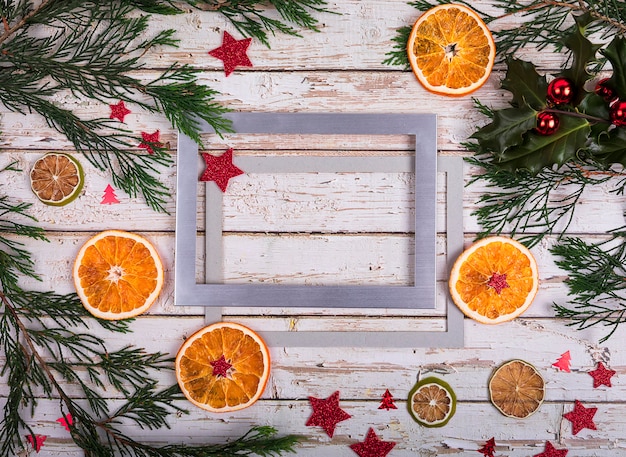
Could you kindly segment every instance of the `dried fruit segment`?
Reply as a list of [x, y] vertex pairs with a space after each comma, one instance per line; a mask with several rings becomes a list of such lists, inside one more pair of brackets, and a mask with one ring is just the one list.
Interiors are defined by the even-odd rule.
[[59, 153], [48, 153], [36, 161], [30, 173], [30, 178], [31, 188], [40, 201], [46, 204], [54, 206], [63, 206], [75, 200], [79, 195], [83, 187], [84, 181], [84, 174], [80, 163], [70, 155]]
[[418, 382], [409, 393], [408, 400], [408, 408], [411, 415], [417, 422], [426, 427], [441, 427], [448, 423], [454, 414], [456, 409], [456, 397], [451, 387], [443, 381], [434, 377], [428, 377]]
[[269, 350], [259, 335], [246, 327], [235, 323], [220, 322], [204, 328], [188, 338], [178, 352], [176, 360], [176, 374], [180, 388], [189, 401], [201, 408], [214, 412], [227, 412], [239, 410], [248, 407], [259, 399], [269, 378], [270, 366]]
[[534, 366], [522, 360], [511, 360], [495, 370], [489, 382], [490, 400], [502, 414], [510, 417], [523, 418], [530, 416], [539, 408], [545, 398], [545, 384], [542, 377]]
[[157, 298], [162, 288], [164, 280], [163, 266], [156, 250], [147, 240], [140, 236], [132, 233], [114, 230], [102, 232], [88, 240], [80, 250], [74, 264], [73, 276], [76, 290], [85, 308], [96, 317], [113, 320], [133, 317], [146, 311]]
[[450, 273], [449, 286], [452, 299], [465, 315], [483, 323], [496, 324], [510, 320], [522, 314], [531, 304], [538, 289], [538, 272], [535, 259], [527, 248], [513, 239], [504, 237], [489, 237], [477, 242], [461, 254], [455, 263]]
[[408, 40], [407, 47], [408, 58], [414, 73], [419, 81], [427, 90], [439, 94], [457, 96], [469, 94], [483, 85], [490, 75], [495, 59], [495, 44], [491, 34], [486, 25], [474, 11], [464, 5], [456, 4], [442, 4], [428, 10], [415, 23]]

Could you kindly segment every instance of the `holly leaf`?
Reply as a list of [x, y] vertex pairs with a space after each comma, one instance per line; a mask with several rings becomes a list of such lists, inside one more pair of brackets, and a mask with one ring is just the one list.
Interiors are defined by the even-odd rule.
[[512, 172], [523, 169], [528, 170], [531, 174], [536, 174], [544, 168], [562, 164], [576, 157], [578, 151], [586, 145], [590, 129], [589, 122], [585, 119], [573, 116], [562, 115], [558, 130], [553, 134], [544, 136], [530, 131], [523, 143], [508, 149], [493, 161], [495, 165]]
[[537, 72], [533, 64], [519, 59], [507, 59], [507, 73], [505, 78], [502, 82], [502, 88], [509, 91], [513, 94], [512, 106], [520, 108], [526, 104], [537, 111], [542, 111], [546, 105], [547, 84], [545, 76], [540, 76]]
[[[580, 16], [575, 16], [576, 23], [573, 27], [571, 32], [564, 41], [564, 45], [572, 51], [572, 65], [561, 73], [561, 76], [565, 77], [571, 80], [576, 88], [582, 88], [586, 82], [591, 76], [587, 70], [589, 64], [597, 59], [596, 55], [601, 45], [594, 44], [585, 37], [586, 26], [592, 21], [591, 14], [587, 13]], [[581, 89], [578, 99], [582, 98], [583, 94]]]
[[[599, 119], [608, 120], [609, 118], [609, 104], [601, 97], [594, 93], [586, 93], [586, 94], [579, 104], [577, 108], [579, 112], [592, 116]], [[591, 124], [591, 131], [592, 135], [597, 136], [608, 130], [611, 124], [608, 121], [604, 122], [599, 121]]]
[[522, 143], [525, 133], [535, 127], [537, 112], [525, 103], [519, 108], [513, 108], [503, 109], [493, 112], [492, 122], [477, 131], [470, 137], [477, 140], [482, 151], [493, 153], [495, 157], [500, 157], [504, 151], [508, 148]]
[[609, 80], [610, 86], [614, 88], [620, 99], [626, 99], [626, 39], [620, 36], [616, 36], [609, 44], [606, 48], [601, 51], [604, 56], [610, 61], [613, 69], [613, 73]]
[[605, 133], [592, 140], [588, 148], [589, 152], [593, 155], [594, 159], [603, 164], [608, 165], [616, 163], [626, 166], [626, 128], [616, 128], [606, 133]]

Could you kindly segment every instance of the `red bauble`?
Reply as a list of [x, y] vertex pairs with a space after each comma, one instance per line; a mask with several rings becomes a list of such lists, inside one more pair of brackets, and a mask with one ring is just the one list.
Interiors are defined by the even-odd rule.
[[618, 100], [611, 106], [609, 114], [611, 122], [615, 125], [619, 127], [626, 126], [626, 101]]
[[609, 104], [613, 102], [618, 99], [618, 96], [613, 88], [609, 84], [609, 78], [604, 78], [597, 83], [594, 92], [605, 100]]
[[570, 103], [573, 101], [575, 94], [575, 87], [573, 82], [566, 78], [557, 78], [550, 82], [547, 89], [547, 96], [548, 100], [557, 105]]
[[552, 134], [556, 132], [559, 126], [560, 121], [556, 114], [548, 112], [540, 112], [537, 116], [537, 124], [534, 130], [538, 134], [547, 136]]

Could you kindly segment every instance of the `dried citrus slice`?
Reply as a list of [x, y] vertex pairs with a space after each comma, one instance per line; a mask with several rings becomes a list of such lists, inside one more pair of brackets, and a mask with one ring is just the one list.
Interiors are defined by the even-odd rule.
[[76, 290], [85, 308], [96, 317], [111, 320], [129, 318], [145, 312], [153, 303], [161, 291], [164, 280], [163, 266], [156, 250], [145, 238], [133, 233], [114, 230], [99, 233], [87, 241], [80, 250], [74, 264], [73, 275]]
[[539, 281], [536, 261], [530, 251], [520, 243], [510, 238], [497, 236], [485, 238], [475, 243], [461, 254], [453, 266], [450, 274], [449, 287], [452, 299], [465, 315], [482, 323], [495, 324], [511, 320], [524, 312], [531, 304], [537, 292]]
[[79, 195], [83, 187], [84, 181], [84, 175], [83, 170], [80, 164], [76, 159], [69, 155], [60, 153], [47, 153], [36, 161], [30, 173], [31, 188], [40, 201], [46, 204], [54, 206], [63, 206], [75, 200]]
[[176, 374], [179, 386], [188, 400], [200, 408], [213, 412], [229, 412], [239, 410], [250, 406], [258, 400], [264, 391], [270, 372], [270, 357], [268, 348], [260, 336], [250, 329], [240, 324], [225, 322], [220, 322], [205, 327], [188, 338], [178, 351], [175, 364]]
[[408, 59], [414, 73], [421, 84], [429, 91], [443, 95], [460, 96], [473, 92], [486, 82], [491, 72], [495, 59], [496, 46], [488, 27], [472, 9], [460, 4], [442, 4], [430, 9], [420, 16], [412, 28], [407, 45]]
[[447, 424], [455, 413], [456, 409], [456, 396], [449, 384], [435, 377], [428, 377], [419, 381], [412, 389], [409, 394], [407, 404], [409, 412], [416, 422], [426, 427], [441, 427]]
[[489, 382], [489, 388], [490, 400], [501, 413], [508, 417], [525, 418], [537, 411], [545, 398], [545, 384], [543, 378], [534, 366], [522, 360], [513, 360], [505, 363], [494, 371]]

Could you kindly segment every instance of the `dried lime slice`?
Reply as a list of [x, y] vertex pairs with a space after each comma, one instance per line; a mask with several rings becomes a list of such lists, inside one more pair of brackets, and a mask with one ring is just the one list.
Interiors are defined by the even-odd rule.
[[68, 154], [58, 153], [47, 153], [36, 161], [30, 173], [31, 188], [35, 194], [43, 203], [54, 206], [63, 206], [75, 200], [79, 195], [83, 187], [84, 181], [84, 175], [82, 167], [78, 161]]
[[505, 363], [494, 371], [489, 381], [489, 389], [490, 399], [494, 406], [505, 416], [519, 418], [525, 418], [531, 415], [539, 409], [545, 397], [545, 384], [543, 378], [534, 366], [522, 360], [512, 360]]
[[449, 384], [435, 377], [428, 377], [418, 382], [409, 393], [407, 405], [409, 412], [415, 421], [426, 427], [441, 427], [447, 424], [455, 413], [456, 409], [456, 396]]

